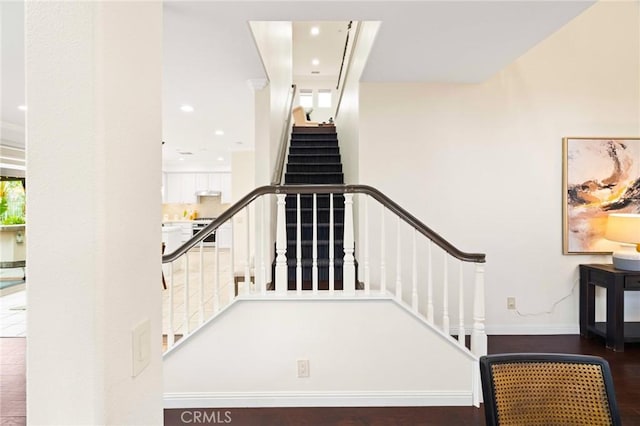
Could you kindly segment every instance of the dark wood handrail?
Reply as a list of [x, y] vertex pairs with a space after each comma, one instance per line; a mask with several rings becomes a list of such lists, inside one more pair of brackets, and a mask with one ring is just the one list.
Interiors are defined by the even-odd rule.
[[270, 194], [331, 194], [362, 193], [371, 196], [404, 221], [452, 256], [461, 261], [479, 263], [486, 263], [486, 257], [485, 253], [469, 253], [461, 251], [406, 210], [376, 188], [366, 185], [267, 185], [256, 188], [230, 207], [217, 218], [173, 252], [162, 257], [162, 262], [167, 263], [175, 260], [202, 241], [209, 234], [243, 209], [259, 196]]
[[345, 42], [342, 59], [339, 72], [336, 87], [337, 91], [340, 87], [340, 82], [345, 65], [345, 60], [349, 43], [349, 33], [351, 29], [353, 21], [348, 22], [347, 31]]

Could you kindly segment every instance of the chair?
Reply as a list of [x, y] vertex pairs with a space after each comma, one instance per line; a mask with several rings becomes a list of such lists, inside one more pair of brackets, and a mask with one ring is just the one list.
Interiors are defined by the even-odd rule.
[[523, 353], [481, 356], [480, 361], [481, 380], [484, 399], [486, 425], [517, 425], [521, 426], [536, 425], [621, 425], [610, 368], [606, 360], [595, 356], [564, 354], [546, 354]]
[[320, 123], [307, 120], [305, 112], [303, 106], [298, 106], [292, 109], [292, 113], [294, 120], [294, 125], [301, 127], [316, 127], [320, 125]]

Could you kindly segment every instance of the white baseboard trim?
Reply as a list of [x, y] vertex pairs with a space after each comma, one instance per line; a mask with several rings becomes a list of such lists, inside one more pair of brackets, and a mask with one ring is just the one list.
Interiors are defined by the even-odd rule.
[[294, 407], [362, 407], [385, 406], [472, 406], [473, 402], [471, 391], [444, 391], [440, 392], [430, 391], [423, 392], [419, 391], [339, 392], [212, 392], [190, 393], [164, 393], [164, 409], [201, 408], [227, 408]]
[[579, 334], [579, 324], [550, 325], [538, 324], [524, 325], [505, 324], [501, 325], [486, 325], [486, 335], [554, 335], [575, 334]]

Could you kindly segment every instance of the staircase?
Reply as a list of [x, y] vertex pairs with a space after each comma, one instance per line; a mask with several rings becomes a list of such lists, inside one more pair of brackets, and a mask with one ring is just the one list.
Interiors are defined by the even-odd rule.
[[[345, 184], [336, 130], [334, 126], [308, 127], [294, 127], [292, 132], [284, 183], [289, 185], [304, 184]], [[297, 242], [297, 216], [298, 196], [300, 201], [301, 256], [302, 272], [302, 290], [311, 290], [313, 278], [313, 195], [288, 195], [285, 200], [286, 212], [288, 290], [296, 290]], [[317, 248], [318, 290], [328, 290], [330, 278], [330, 221], [331, 201], [328, 195], [316, 195], [317, 211]], [[334, 290], [343, 290], [343, 269], [344, 199], [343, 195], [335, 194], [333, 198], [333, 244]], [[275, 260], [273, 266], [275, 272]]]

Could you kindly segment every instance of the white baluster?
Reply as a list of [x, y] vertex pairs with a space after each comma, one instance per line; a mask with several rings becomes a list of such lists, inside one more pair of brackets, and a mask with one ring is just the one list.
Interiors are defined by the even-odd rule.
[[459, 313], [459, 323], [458, 340], [461, 346], [465, 347], [465, 335], [466, 337], [464, 322], [464, 293], [463, 270], [463, 265], [462, 261], [459, 261], [459, 307], [458, 305]]
[[428, 246], [427, 261], [428, 265], [427, 292], [427, 319], [429, 323], [434, 324], [434, 314], [433, 291], [433, 279], [432, 256], [432, 244], [431, 240], [428, 240]]
[[343, 290], [346, 295], [355, 295], [356, 284], [355, 263], [354, 253], [355, 247], [353, 223], [353, 194], [344, 194], [344, 229], [343, 244], [344, 248], [343, 269]]
[[243, 294], [249, 294], [251, 291], [251, 281], [250, 260], [251, 256], [250, 235], [251, 237], [250, 228], [250, 207], [248, 204], [246, 207], [246, 223], [245, 227], [246, 233], [246, 254], [245, 258], [244, 281]]
[[286, 253], [286, 235], [285, 198], [285, 194], [277, 194], [277, 214], [276, 221], [277, 225], [276, 234], [276, 249], [275, 288], [277, 293], [282, 294], [286, 294], [288, 283], [288, 273]]
[[380, 252], [380, 290], [383, 295], [386, 293], [386, 278], [385, 243], [385, 208], [383, 204], [381, 204], [381, 215], [380, 238]]
[[334, 227], [333, 194], [329, 194], [329, 258], [329, 292], [333, 293], [335, 288], [334, 275]]
[[301, 195], [297, 193], [296, 223], [296, 291], [298, 295], [302, 295], [302, 250], [301, 235], [302, 231], [301, 224]]
[[185, 336], [189, 334], [189, 277], [190, 273], [189, 268], [189, 255], [188, 251], [185, 255], [185, 271], [184, 298], [184, 331], [183, 335]]
[[[230, 294], [229, 301], [231, 301], [237, 296], [235, 290], [235, 241], [236, 241], [235, 237], [234, 216], [229, 220], [231, 232], [231, 242], [229, 250], [230, 256], [230, 267], [229, 271], [230, 277], [230, 284], [226, 286], [227, 288], [227, 292]], [[225, 287], [224, 283], [222, 287]]]
[[485, 268], [483, 263], [477, 263], [476, 266], [475, 281], [474, 304], [473, 318], [474, 320], [473, 329], [471, 337], [471, 352], [478, 357], [487, 354], [487, 337], [485, 331], [485, 305], [484, 274]]
[[414, 227], [413, 231], [412, 246], [412, 253], [413, 251], [412, 260], [412, 308], [417, 314], [418, 310], [418, 281], [417, 258], [417, 231]]
[[[220, 285], [221, 271], [219, 251], [219, 245], [217, 240], [214, 247], [215, 261], [215, 271], [213, 291], [213, 310], [214, 314], [218, 312], [220, 308], [220, 302], [219, 291]], [[232, 301], [235, 295], [233, 289], [231, 289], [230, 294], [230, 301]]]
[[266, 214], [267, 202], [264, 200], [269, 196], [263, 196], [260, 198], [261, 202], [261, 219], [262, 223], [260, 231], [260, 245], [261, 249], [260, 258], [260, 264], [259, 281], [258, 286], [262, 295], [266, 295], [267, 292], [266, 287], [266, 258], [268, 251], [268, 242], [266, 237], [266, 226], [267, 228]]
[[396, 278], [395, 289], [396, 293], [395, 296], [398, 301], [402, 301], [402, 293], [401, 270], [401, 248], [400, 227], [401, 221], [399, 216], [396, 216]]
[[445, 251], [444, 256], [444, 265], [443, 276], [444, 280], [443, 285], [443, 317], [442, 321], [443, 323], [442, 330], [446, 335], [450, 335], [450, 323], [448, 301], [448, 255]]
[[365, 295], [370, 295], [370, 271], [369, 248], [369, 213], [368, 209], [369, 195], [365, 194], [364, 205], [364, 267], [364, 285]]
[[199, 315], [199, 325], [203, 324], [204, 320], [204, 253], [204, 241], [199, 242], [199, 289], [198, 293]]
[[313, 213], [312, 211], [313, 218], [312, 223], [313, 221], [312, 238], [313, 251], [312, 254], [312, 285], [313, 293], [316, 294], [318, 293], [318, 246], [317, 223], [317, 194], [313, 193]]
[[167, 348], [171, 348], [175, 342], [174, 317], [174, 273], [173, 262], [169, 262], [169, 274], [170, 278], [169, 287], [169, 306], [168, 319], [167, 342]]

